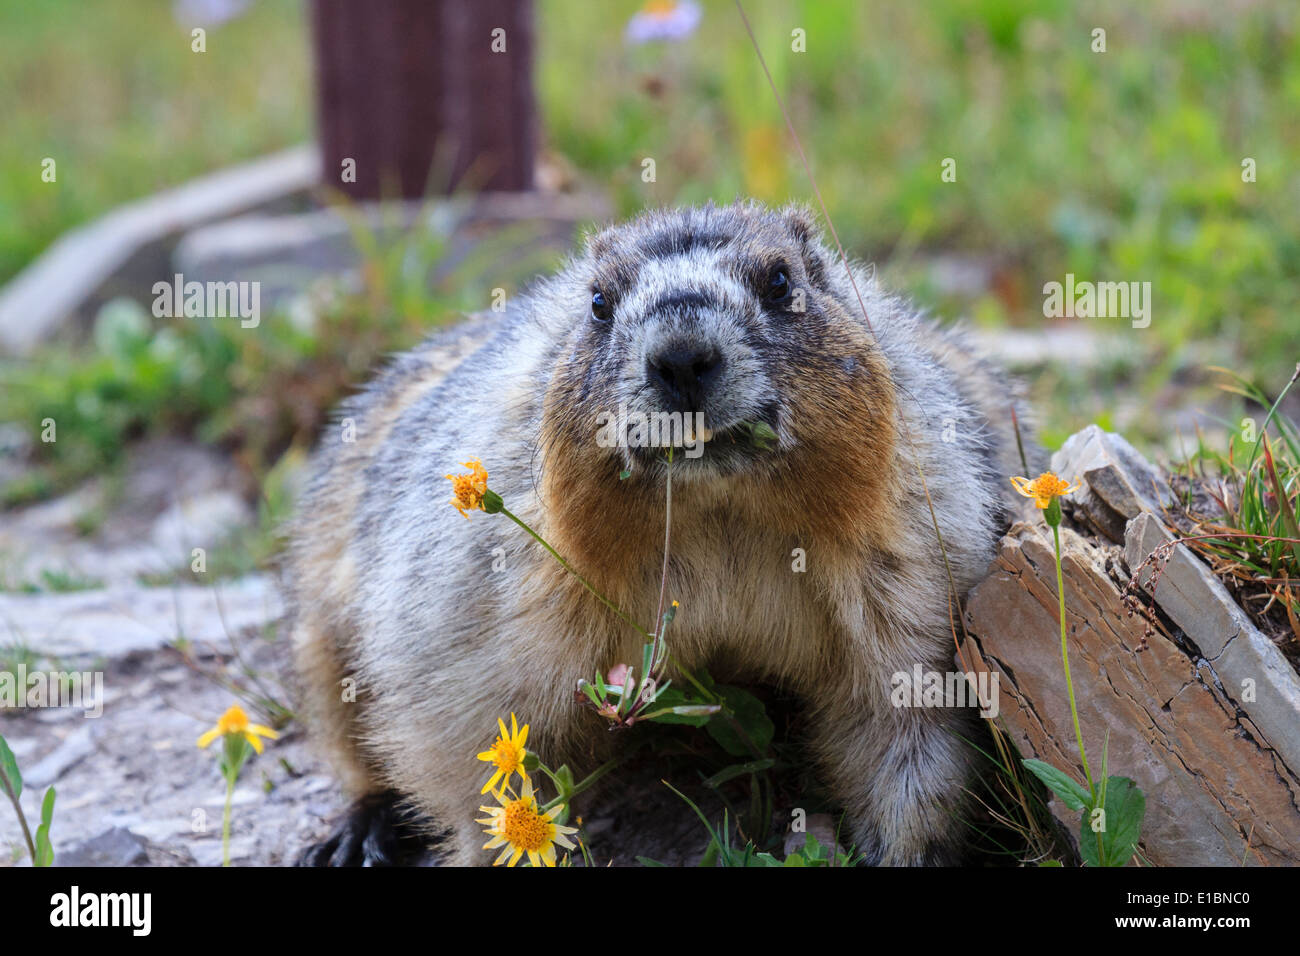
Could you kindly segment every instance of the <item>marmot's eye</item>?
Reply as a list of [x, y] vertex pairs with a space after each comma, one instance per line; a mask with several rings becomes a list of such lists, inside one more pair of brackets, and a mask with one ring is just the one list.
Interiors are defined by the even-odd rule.
[[766, 298], [773, 302], [783, 302], [791, 296], [791, 289], [788, 277], [783, 269], [776, 269], [770, 274], [766, 289]]
[[612, 314], [612, 306], [608, 301], [605, 295], [599, 290], [593, 290], [591, 302], [591, 309], [592, 315], [595, 320], [603, 322], [608, 320]]

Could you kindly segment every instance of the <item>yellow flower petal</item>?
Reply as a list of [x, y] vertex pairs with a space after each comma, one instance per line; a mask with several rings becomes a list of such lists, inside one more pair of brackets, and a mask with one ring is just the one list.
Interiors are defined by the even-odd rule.
[[492, 790], [503, 775], [503, 771], [498, 769], [483, 787], [480, 792], [480, 794], [487, 793]]

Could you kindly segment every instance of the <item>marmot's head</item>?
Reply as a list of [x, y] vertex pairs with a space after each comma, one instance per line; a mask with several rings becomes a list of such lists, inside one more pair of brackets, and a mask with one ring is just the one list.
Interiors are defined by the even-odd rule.
[[780, 461], [787, 469], [805, 453], [820, 454], [873, 442], [872, 418], [888, 417], [888, 373], [855, 301], [846, 303], [827, 278], [834, 262], [819, 241], [811, 216], [799, 207], [775, 211], [750, 203], [653, 212], [595, 235], [551, 290], [572, 326], [547, 396], [545, 424], [550, 453], [596, 455], [634, 472], [658, 469], [673, 445], [675, 473], [686, 481], [765, 471]]

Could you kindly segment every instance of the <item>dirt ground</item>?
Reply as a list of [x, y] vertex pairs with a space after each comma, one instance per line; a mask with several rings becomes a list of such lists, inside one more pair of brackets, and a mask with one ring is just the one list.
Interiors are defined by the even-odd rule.
[[[278, 697], [288, 665], [286, 641], [262, 639], [251, 626], [235, 636], [239, 657], [217, 641], [195, 643], [190, 661], [173, 647], [136, 648], [108, 659], [65, 657], [57, 662], [63, 670], [98, 668], [103, 674], [103, 714], [96, 719], [73, 707], [7, 710], [0, 724], [24, 774], [23, 806], [29, 821], [37, 820], [44, 789], [53, 784], [58, 791], [52, 831], [57, 865], [220, 866], [224, 782], [217, 770], [218, 746], [200, 751], [195, 741], [236, 698], [209, 675], [251, 670]], [[292, 866], [308, 846], [326, 837], [346, 806], [326, 766], [314, 755], [301, 725], [292, 721], [279, 739], [246, 765], [233, 797], [231, 855], [234, 866]], [[576, 809], [583, 816], [583, 832], [597, 865], [634, 865], [639, 855], [670, 865], [695, 864], [707, 847], [707, 833], [689, 808], [660, 782], [665, 774], [699, 801], [711, 819], [721, 820], [722, 804], [690, 782], [701, 776], [689, 763], [638, 755], [616, 782], [602, 788]], [[20, 829], [8, 806], [0, 806], [0, 865], [28, 866]], [[475, 813], [479, 800], [471, 794], [466, 813]]]

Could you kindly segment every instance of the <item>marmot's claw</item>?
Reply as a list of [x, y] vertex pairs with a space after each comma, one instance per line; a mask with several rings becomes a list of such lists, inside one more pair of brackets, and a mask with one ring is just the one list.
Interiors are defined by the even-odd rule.
[[299, 860], [299, 866], [322, 867], [388, 866], [417, 865], [427, 856], [427, 846], [410, 823], [410, 816], [400, 807], [400, 797], [392, 791], [365, 797], [355, 803], [329, 838], [308, 848]]

